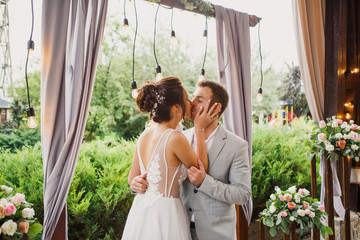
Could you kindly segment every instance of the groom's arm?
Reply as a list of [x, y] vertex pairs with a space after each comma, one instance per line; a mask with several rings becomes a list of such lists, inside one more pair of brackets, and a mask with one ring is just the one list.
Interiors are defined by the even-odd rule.
[[241, 142], [240, 147], [234, 152], [233, 159], [229, 172], [229, 183], [225, 183], [221, 181], [215, 179], [211, 176], [205, 172], [201, 172], [201, 169], [196, 169], [197, 174], [191, 173], [188, 170], [189, 180], [196, 186], [198, 186], [198, 190], [219, 201], [225, 202], [231, 204], [236, 204], [241, 205], [246, 204], [251, 197], [251, 170], [249, 165], [248, 154], [248, 147], [246, 142]]

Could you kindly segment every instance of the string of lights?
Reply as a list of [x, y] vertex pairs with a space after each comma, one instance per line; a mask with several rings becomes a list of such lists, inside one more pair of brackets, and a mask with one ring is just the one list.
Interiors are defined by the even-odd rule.
[[133, 51], [132, 68], [132, 80], [131, 84], [132, 90], [132, 96], [133, 98], [137, 98], [138, 94], [137, 88], [137, 84], [135, 80], [135, 52], [136, 40], [138, 28], [138, 18], [136, 6], [136, 2], [137, 1], [133, 0], [135, 16], [136, 20], [135, 30], [133, 44]]
[[156, 53], [156, 33], [157, 17], [160, 5], [159, 3], [157, 9], [155, 16], [154, 31], [153, 49], [155, 60], [157, 65], [156, 70], [156, 81], [158, 81], [162, 79], [163, 78], [162, 75], [161, 66], [159, 64]]
[[27, 70], [28, 66], [29, 56], [30, 51], [33, 51], [35, 45], [33, 40], [32, 39], [33, 32], [34, 26], [34, 13], [33, 0], [31, 0], [32, 18], [32, 24], [30, 37], [27, 43], [27, 56], [25, 66], [25, 76], [27, 91], [28, 107], [26, 111], [27, 111], [27, 115], [28, 119], [27, 122], [27, 126], [30, 128], [35, 128], [38, 124], [38, 123], [35, 117], [35, 111], [33, 107], [31, 107], [30, 96], [29, 90], [28, 75]]

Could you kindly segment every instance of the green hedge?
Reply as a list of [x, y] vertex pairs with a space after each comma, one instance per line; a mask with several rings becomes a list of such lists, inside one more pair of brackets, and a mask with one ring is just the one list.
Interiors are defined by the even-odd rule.
[[[120, 239], [127, 215], [133, 199], [127, 182], [127, 178], [130, 167], [135, 146], [135, 141], [107, 139], [93, 141], [82, 145], [77, 166], [67, 201], [69, 214], [69, 239]], [[257, 218], [257, 213], [269, 197], [276, 185], [283, 189], [293, 185], [304, 187], [310, 189], [310, 164], [305, 155], [307, 148], [301, 141], [307, 136], [307, 130], [312, 128], [312, 125], [307, 125], [302, 120], [294, 123], [291, 127], [285, 126], [270, 128], [253, 124], [253, 155], [252, 178], [253, 199], [255, 208], [253, 218]], [[12, 187], [18, 191], [26, 194], [26, 200], [33, 203], [38, 218], [42, 223], [43, 217], [42, 185], [43, 175], [41, 151], [40, 145], [38, 144], [31, 148], [24, 148], [13, 153], [9, 151], [0, 152], [0, 184], [4, 184], [5, 180], [12, 183]]]
[[[282, 189], [286, 189], [293, 185], [311, 190], [311, 166], [305, 154], [308, 148], [304, 144], [304, 139], [308, 137], [308, 133], [313, 127], [312, 121], [307, 124], [302, 120], [295, 120], [291, 126], [287, 125], [272, 128], [255, 124], [253, 125], [252, 166], [252, 180], [253, 202], [255, 207], [255, 211], [253, 217], [257, 218], [257, 212], [263, 208], [265, 203], [269, 198], [270, 194], [274, 192], [274, 187], [278, 186]], [[320, 188], [320, 177], [318, 174], [317, 179], [318, 190]], [[319, 161], [317, 164], [317, 170], [319, 170]], [[320, 190], [317, 192], [319, 197]]]
[[[127, 178], [131, 163], [135, 144], [133, 141], [94, 141], [82, 145], [75, 173], [70, 189], [68, 199], [69, 239], [120, 239], [129, 209], [131, 205], [133, 197], [130, 193]], [[0, 184], [6, 183], [5, 180], [12, 183], [15, 190], [26, 194], [26, 200], [34, 204], [34, 208], [39, 221], [43, 222], [43, 201], [42, 197], [43, 193], [43, 173], [41, 152], [40, 145], [38, 144], [31, 149], [25, 148], [14, 153], [9, 151], [0, 153], [0, 169], [2, 169], [0, 177]]]

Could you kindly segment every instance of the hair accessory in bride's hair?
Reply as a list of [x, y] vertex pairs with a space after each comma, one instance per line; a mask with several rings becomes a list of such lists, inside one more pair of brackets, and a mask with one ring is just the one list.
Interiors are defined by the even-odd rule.
[[155, 117], [157, 106], [158, 108], [158, 104], [162, 104], [165, 99], [165, 97], [160, 95], [157, 90], [154, 90], [156, 97], [156, 103], [155, 101], [154, 106], [152, 110], [151, 111], [152, 116]]

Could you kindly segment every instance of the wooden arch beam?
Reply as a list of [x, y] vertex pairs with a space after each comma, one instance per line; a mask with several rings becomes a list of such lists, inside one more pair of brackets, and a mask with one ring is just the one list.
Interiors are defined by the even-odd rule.
[[[211, 3], [204, 1], [199, 0], [198, 7], [194, 6], [190, 7], [186, 7], [183, 3], [180, 2], [180, 0], [144, 0], [146, 1], [156, 3], [167, 6], [187, 11], [215, 18], [215, 12], [214, 7]], [[257, 23], [262, 19], [254, 15], [249, 15], [249, 24], [252, 28], [253, 27], [257, 25]]]

